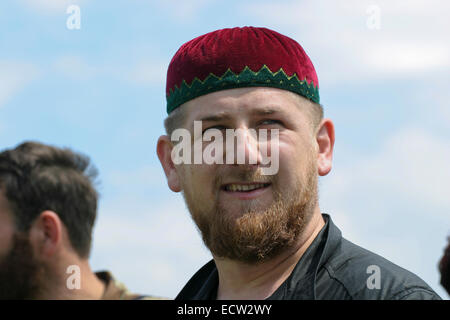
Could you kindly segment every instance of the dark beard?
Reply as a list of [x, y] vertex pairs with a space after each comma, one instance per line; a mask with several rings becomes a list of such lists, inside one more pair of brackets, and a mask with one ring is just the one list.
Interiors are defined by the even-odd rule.
[[274, 198], [274, 203], [264, 211], [256, 210], [249, 210], [238, 217], [230, 216], [217, 204], [212, 212], [199, 212], [189, 205], [190, 199], [186, 199], [191, 215], [202, 235], [203, 241], [213, 255], [219, 258], [226, 258], [251, 264], [269, 260], [288, 248], [293, 247], [304, 230], [311, 218], [318, 200], [317, 181], [317, 167], [311, 163], [306, 174], [305, 179], [291, 191], [286, 190], [283, 194], [275, 191]]
[[44, 268], [34, 257], [32, 248], [27, 235], [22, 233], [15, 233], [13, 237], [13, 244], [10, 251], [0, 262], [0, 300], [9, 300], [36, 299], [38, 296], [44, 280]]

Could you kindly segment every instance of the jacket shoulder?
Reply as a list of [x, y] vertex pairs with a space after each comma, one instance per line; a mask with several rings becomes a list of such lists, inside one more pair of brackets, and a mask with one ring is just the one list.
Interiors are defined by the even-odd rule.
[[342, 241], [327, 261], [323, 264], [323, 268], [318, 272], [322, 273], [321, 277], [326, 280], [330, 292], [340, 292], [342, 297], [348, 299], [383, 299], [392, 300], [415, 299], [431, 300], [440, 298], [425, 282], [416, 275], [409, 271], [370, 251], [342, 238]]

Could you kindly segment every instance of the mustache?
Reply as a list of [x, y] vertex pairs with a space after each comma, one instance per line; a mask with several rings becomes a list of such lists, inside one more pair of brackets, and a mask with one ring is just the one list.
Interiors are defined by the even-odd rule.
[[252, 169], [232, 168], [228, 168], [222, 171], [216, 175], [214, 184], [217, 187], [223, 186], [221, 185], [232, 182], [253, 183], [253, 182], [264, 183], [272, 183], [276, 179], [276, 175], [263, 175], [260, 167]]

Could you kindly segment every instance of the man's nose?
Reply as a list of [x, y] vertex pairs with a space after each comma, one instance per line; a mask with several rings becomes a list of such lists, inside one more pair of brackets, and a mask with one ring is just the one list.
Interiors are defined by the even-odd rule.
[[[259, 151], [258, 139], [256, 130], [250, 128], [243, 127], [236, 129], [235, 134], [233, 137], [233, 141], [235, 142], [235, 146], [233, 154], [233, 164], [257, 165], [261, 164], [262, 157]], [[229, 144], [229, 137], [227, 137], [227, 159], [229, 159], [229, 152], [231, 152], [231, 147]]]
[[260, 164], [261, 162], [261, 156], [259, 150], [258, 138], [257, 135], [256, 130], [252, 129], [254, 130], [245, 130], [244, 148], [245, 152], [245, 163], [248, 164]]

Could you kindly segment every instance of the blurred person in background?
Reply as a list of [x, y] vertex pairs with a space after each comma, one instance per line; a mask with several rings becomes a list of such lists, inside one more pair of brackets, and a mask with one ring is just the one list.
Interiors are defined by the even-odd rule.
[[88, 260], [92, 242], [92, 232], [97, 213], [98, 194], [93, 184], [98, 171], [91, 165], [88, 157], [67, 149], [62, 149], [34, 142], [25, 142], [13, 149], [6, 150], [0, 153], [0, 299], [141, 299], [149, 297], [131, 294], [124, 285], [115, 280], [111, 273], [106, 271], [94, 273], [91, 269]]
[[441, 276], [440, 284], [444, 287], [448, 294], [450, 295], [450, 236], [446, 239], [448, 240], [448, 244], [446, 248], [444, 249], [444, 253], [439, 263], [439, 269]]

